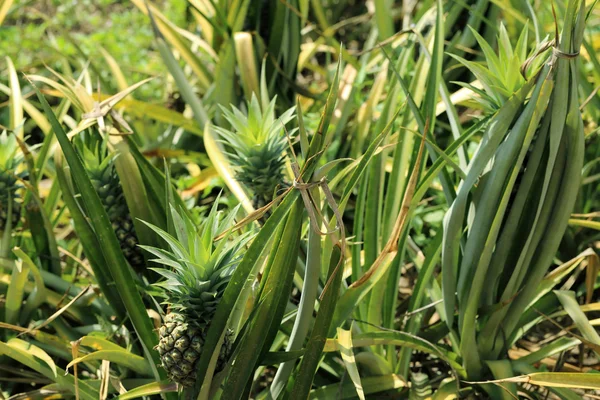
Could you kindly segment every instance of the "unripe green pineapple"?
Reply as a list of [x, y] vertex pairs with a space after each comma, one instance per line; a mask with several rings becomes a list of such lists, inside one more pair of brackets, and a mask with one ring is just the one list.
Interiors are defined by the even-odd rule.
[[236, 179], [243, 184], [253, 192], [256, 205], [260, 206], [271, 201], [277, 188], [285, 185], [284, 179], [285, 151], [288, 143], [283, 127], [294, 118], [294, 108], [285, 111], [279, 118], [275, 118], [275, 100], [274, 98], [263, 111], [255, 95], [248, 104], [248, 111], [247, 116], [235, 107], [230, 110], [222, 108], [224, 117], [231, 124], [231, 130], [220, 127], [214, 128], [224, 141], [234, 151], [229, 154], [236, 171]]
[[[184, 386], [192, 386], [195, 382], [196, 364], [200, 357], [203, 348], [208, 325], [204, 328], [196, 326], [196, 324], [190, 323], [183, 313], [171, 312], [165, 318], [164, 322], [159, 331], [160, 340], [157, 349], [160, 356], [162, 365], [168, 373], [170, 379]], [[230, 355], [232, 342], [230, 333], [226, 335], [224, 343], [220, 350], [219, 356], [215, 370], [218, 372], [223, 370]]]
[[[225, 289], [240, 259], [240, 251], [247, 240], [247, 236], [228, 234], [216, 243], [214, 238], [231, 226], [236, 210], [232, 211], [227, 218], [220, 219], [215, 206], [198, 228], [188, 215], [171, 209], [177, 238], [173, 237], [158, 227], [147, 224], [169, 244], [163, 249], [145, 246], [143, 248], [157, 257], [153, 261], [170, 269], [158, 268], [152, 269], [167, 279], [156, 284], [165, 300], [164, 304], [168, 305], [168, 312], [159, 331], [159, 343], [157, 347], [162, 365], [171, 380], [185, 386], [192, 386], [196, 378], [196, 365], [204, 348], [205, 337], [214, 314]], [[233, 339], [230, 331], [225, 337], [216, 366], [216, 372], [223, 370], [229, 358]]]
[[103, 142], [99, 141], [92, 144], [78, 146], [91, 181], [108, 215], [113, 228], [119, 241], [121, 250], [129, 263], [138, 273], [144, 269], [145, 263], [142, 251], [137, 244], [139, 244], [135, 229], [114, 163], [114, 157], [109, 154]]

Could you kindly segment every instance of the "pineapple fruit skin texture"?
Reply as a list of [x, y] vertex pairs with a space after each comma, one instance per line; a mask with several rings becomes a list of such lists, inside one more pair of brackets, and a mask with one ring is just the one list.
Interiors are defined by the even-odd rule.
[[[196, 326], [187, 322], [185, 316], [176, 312], [172, 312], [166, 315], [163, 325], [159, 328], [159, 343], [157, 347], [161, 360], [162, 367], [167, 371], [169, 379], [185, 387], [193, 386], [196, 380], [196, 367], [202, 351], [206, 335], [207, 327]], [[231, 352], [231, 332], [228, 332], [225, 337], [225, 341], [220, 352], [216, 367], [215, 372], [219, 372], [224, 369]]]
[[111, 159], [108, 163], [103, 162], [101, 166], [92, 166], [88, 165], [88, 169], [94, 189], [96, 190], [107, 213], [112, 226], [119, 241], [122, 252], [129, 263], [137, 272], [141, 272], [145, 267], [145, 262], [142, 251], [137, 244], [139, 244], [132, 218], [129, 212], [120, 181], [115, 169], [114, 164]]
[[270, 202], [278, 186], [282, 186], [284, 181], [283, 170], [285, 160], [281, 153], [277, 154], [259, 149], [251, 149], [247, 157], [237, 161], [237, 170], [235, 174], [236, 179], [254, 192], [255, 196], [255, 200], [258, 204]]

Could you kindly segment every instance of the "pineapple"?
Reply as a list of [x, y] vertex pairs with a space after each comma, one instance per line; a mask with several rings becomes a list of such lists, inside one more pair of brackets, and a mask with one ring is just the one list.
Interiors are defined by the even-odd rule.
[[19, 222], [21, 213], [21, 208], [16, 191], [19, 187], [17, 183], [17, 175], [16, 168], [20, 162], [17, 159], [16, 146], [10, 146], [15, 142], [10, 140], [10, 136], [5, 131], [0, 134], [0, 232], [3, 232], [7, 227], [10, 229], [14, 228]]
[[[157, 347], [162, 365], [171, 380], [183, 386], [191, 386], [195, 383], [196, 364], [203, 350], [203, 344], [211, 321], [225, 289], [240, 259], [240, 251], [247, 240], [247, 235], [234, 236], [230, 233], [215, 244], [215, 237], [229, 227], [237, 210], [232, 211], [227, 218], [220, 219], [215, 205], [199, 228], [186, 213], [178, 213], [175, 209], [171, 209], [177, 238], [173, 237], [159, 228], [148, 224], [168, 245], [168, 249], [141, 246], [157, 258], [152, 261], [171, 268], [152, 268], [167, 279], [156, 284], [168, 308], [168, 312], [159, 331], [159, 343]], [[216, 372], [223, 370], [231, 353], [232, 333], [228, 332], [225, 337], [216, 366]]]
[[279, 118], [275, 118], [275, 100], [274, 98], [263, 111], [257, 99], [254, 94], [248, 105], [248, 112], [246, 116], [240, 111], [232, 106], [232, 110], [222, 108], [225, 119], [230, 123], [232, 131], [218, 126], [214, 128], [232, 150], [229, 154], [236, 170], [236, 179], [253, 192], [255, 207], [264, 205], [272, 200], [278, 187], [285, 184], [284, 179], [285, 149], [288, 144], [283, 128], [294, 116], [294, 108], [287, 109]]
[[132, 218], [129, 211], [114, 163], [114, 157], [110, 155], [103, 141], [91, 141], [86, 145], [80, 142], [79, 150], [92, 183], [100, 198], [119, 241], [121, 250], [129, 263], [137, 272], [141, 272], [145, 267], [145, 263], [142, 250], [138, 246], [138, 240]]

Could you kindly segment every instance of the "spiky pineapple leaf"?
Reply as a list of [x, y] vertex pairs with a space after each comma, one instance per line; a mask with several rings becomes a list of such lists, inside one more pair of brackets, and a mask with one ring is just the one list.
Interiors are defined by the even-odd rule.
[[276, 97], [271, 101], [266, 108], [262, 109], [258, 99], [254, 93], [247, 105], [248, 110], [246, 115], [240, 109], [233, 107], [229, 109], [221, 107], [222, 114], [232, 128], [212, 127], [221, 137], [221, 141], [232, 149], [228, 154], [236, 173], [236, 179], [242, 183], [256, 195], [270, 200], [277, 186], [283, 183], [283, 169], [285, 161], [285, 151], [288, 145], [287, 135], [293, 134], [295, 129], [284, 133], [285, 127], [294, 117], [295, 107], [288, 109], [279, 118], [275, 118], [275, 111]]
[[[233, 274], [226, 288], [212, 320], [205, 341], [205, 348], [210, 348], [219, 351], [218, 344], [226, 328], [229, 317], [247, 281], [249, 275], [271, 242], [273, 234], [284, 220], [294, 202], [298, 199], [299, 193], [293, 191], [287, 195], [279, 205], [253, 240]], [[203, 352], [197, 364], [197, 380], [193, 391], [198, 394], [201, 390], [209, 390], [212, 379], [212, 372], [208, 375], [208, 369], [212, 356], [209, 352]]]
[[83, 200], [90, 213], [89, 217], [93, 223], [95, 235], [106, 260], [106, 266], [115, 283], [119, 295], [123, 301], [136, 332], [144, 348], [144, 352], [156, 378], [161, 380], [165, 374], [156, 368], [159, 362], [158, 354], [154, 349], [158, 339], [151, 321], [147, 314], [144, 304], [136, 286], [131, 271], [128, 266], [106, 212], [87, 174], [81, 161], [68, 137], [45, 98], [36, 85], [32, 85], [46, 114], [52, 125], [57, 138], [63, 151]]
[[302, 202], [298, 199], [286, 219], [285, 224], [280, 231], [280, 237], [276, 238], [274, 250], [270, 255], [267, 265], [275, 265], [277, 268], [266, 268], [260, 301], [264, 307], [260, 313], [256, 313], [246, 333], [242, 338], [239, 346], [241, 350], [237, 355], [225, 383], [224, 398], [241, 398], [261, 356], [267, 353], [278, 330], [285, 310], [295, 268], [302, 231], [302, 221], [303, 215]]
[[[234, 236], [228, 235], [217, 243], [215, 240], [219, 233], [231, 227], [233, 215], [237, 214], [237, 208], [232, 210], [227, 218], [221, 218], [217, 206], [217, 200], [208, 215], [198, 228], [187, 213], [178, 211], [171, 205], [171, 217], [176, 237], [156, 226], [146, 223], [149, 227], [165, 241], [166, 248], [159, 248], [148, 246], [142, 246], [143, 249], [156, 256], [152, 261], [164, 267], [151, 269], [167, 279], [155, 284], [171, 309], [184, 313], [191, 309], [190, 323], [203, 323], [211, 320], [214, 310], [239, 260], [239, 251], [250, 237], [244, 234]], [[202, 305], [207, 294], [210, 294], [210, 304]]]

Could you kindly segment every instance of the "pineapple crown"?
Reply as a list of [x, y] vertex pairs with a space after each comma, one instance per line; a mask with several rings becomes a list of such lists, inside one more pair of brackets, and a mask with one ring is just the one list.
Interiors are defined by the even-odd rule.
[[[220, 127], [213, 127], [223, 140], [234, 151], [228, 153], [236, 169], [236, 178], [259, 196], [270, 197], [277, 186], [283, 181], [283, 168], [285, 160], [285, 150], [287, 146], [287, 139], [284, 133], [284, 126], [294, 118], [294, 106], [284, 112], [279, 118], [275, 118], [275, 98], [262, 110], [257, 97], [253, 94], [248, 106], [247, 116], [240, 110], [232, 106], [231, 110], [221, 107], [224, 116], [231, 126], [231, 130]], [[293, 134], [294, 130], [289, 133]]]
[[102, 202], [105, 207], [111, 221], [121, 218], [128, 213], [127, 205], [118, 175], [114, 163], [116, 155], [111, 154], [108, 150], [106, 143], [100, 136], [91, 135], [84, 138], [79, 135], [76, 145], [92, 183]]
[[[485, 64], [467, 60], [453, 54], [449, 54], [472, 72], [480, 83], [483, 90], [470, 84], [458, 82], [454, 82], [470, 89], [480, 96], [477, 100], [484, 108], [494, 112], [510, 97], [525, 84], [525, 79], [522, 74], [521, 68], [526, 62], [528, 58], [528, 26], [524, 27], [514, 48], [511, 43], [506, 28], [501, 23], [497, 37], [498, 49], [497, 54], [487, 41], [474, 29], [469, 27], [484, 54]], [[533, 70], [537, 69], [544, 61], [543, 56], [533, 60]], [[542, 50], [543, 42], [533, 53]]]
[[240, 235], [227, 231], [220, 240], [215, 241], [217, 236], [232, 226], [233, 219], [237, 212], [238, 206], [222, 219], [216, 203], [201, 224], [197, 226], [185, 212], [179, 212], [171, 205], [171, 212], [175, 236], [151, 224], [145, 223], [164, 240], [167, 246], [163, 248], [140, 246], [156, 257], [153, 261], [169, 268], [151, 268], [166, 279], [156, 284], [165, 300], [165, 304], [169, 305], [172, 311], [185, 314], [190, 317], [190, 322], [201, 324], [209, 322], [230, 279], [241, 258], [240, 251], [249, 239], [249, 235]]
[[105, 180], [110, 178], [110, 174], [112, 174], [114, 169], [112, 166], [115, 156], [110, 154], [104, 141], [93, 136], [89, 136], [84, 139], [82, 135], [77, 137], [81, 140], [76, 141], [76, 146], [83, 161], [87, 171], [98, 176], [102, 176]]

